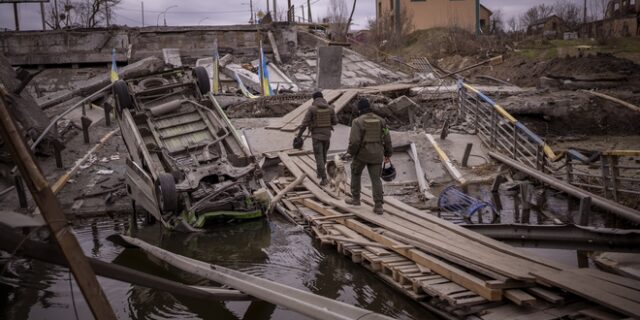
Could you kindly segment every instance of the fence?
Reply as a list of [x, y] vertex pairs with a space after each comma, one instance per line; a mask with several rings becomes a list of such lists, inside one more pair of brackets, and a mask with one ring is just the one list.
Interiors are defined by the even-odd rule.
[[458, 99], [461, 118], [480, 138], [488, 147], [519, 162], [560, 179], [580, 188], [616, 201], [631, 199], [635, 196], [640, 195], [640, 150], [584, 151], [586, 150], [571, 149], [556, 154], [543, 140], [491, 99], [473, 87], [459, 80], [458, 85]]

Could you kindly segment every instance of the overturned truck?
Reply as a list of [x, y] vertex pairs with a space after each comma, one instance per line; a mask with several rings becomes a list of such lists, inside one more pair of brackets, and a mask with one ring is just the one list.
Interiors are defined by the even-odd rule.
[[210, 223], [222, 219], [250, 219], [262, 216], [263, 211], [260, 203], [256, 202], [252, 195], [258, 169], [255, 159], [237, 133], [211, 93], [208, 74], [203, 67], [173, 69], [126, 81], [118, 80], [113, 85], [113, 91], [116, 102], [116, 113], [124, 141], [129, 153], [125, 174], [128, 193], [133, 202], [146, 210], [149, 218], [158, 220], [167, 228], [183, 231], [196, 231]]

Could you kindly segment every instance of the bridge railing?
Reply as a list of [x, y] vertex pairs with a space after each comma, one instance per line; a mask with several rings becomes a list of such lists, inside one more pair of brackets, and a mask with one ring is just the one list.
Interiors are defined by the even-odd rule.
[[458, 85], [458, 101], [461, 118], [466, 122], [468, 128], [472, 129], [489, 148], [537, 170], [552, 175], [573, 185], [609, 199], [620, 201], [623, 195], [632, 196], [640, 195], [640, 150], [589, 151], [572, 149], [556, 153], [543, 139], [529, 129], [489, 97], [473, 87], [459, 80]]

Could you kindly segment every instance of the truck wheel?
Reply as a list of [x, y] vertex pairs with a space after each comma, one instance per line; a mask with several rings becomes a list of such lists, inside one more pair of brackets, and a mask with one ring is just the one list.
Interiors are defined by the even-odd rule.
[[193, 70], [193, 74], [196, 79], [197, 84], [200, 91], [203, 95], [209, 93], [211, 89], [211, 86], [209, 76], [205, 68], [203, 67], [195, 67]]
[[176, 211], [178, 206], [178, 199], [174, 177], [170, 174], [164, 173], [160, 173], [156, 182], [155, 187], [156, 195], [160, 210], [162, 214]]
[[127, 86], [126, 82], [122, 80], [117, 80], [113, 86], [113, 91], [116, 101], [117, 99], [116, 110], [119, 115], [121, 115], [123, 109], [130, 109], [132, 106], [132, 99]]

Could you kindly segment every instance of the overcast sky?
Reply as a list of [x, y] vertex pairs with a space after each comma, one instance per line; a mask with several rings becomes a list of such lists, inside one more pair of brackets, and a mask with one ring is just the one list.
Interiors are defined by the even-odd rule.
[[[145, 26], [155, 25], [157, 21], [162, 25], [163, 17], [159, 15], [162, 11], [172, 6], [177, 6], [169, 9], [166, 15], [167, 24], [172, 25], [218, 25], [241, 24], [247, 23], [250, 17], [249, 0], [184, 0], [180, 1], [172, 0], [148, 0], [144, 2], [145, 16]], [[556, 0], [482, 0], [483, 4], [491, 10], [502, 10], [506, 20], [513, 16], [517, 16], [531, 6], [541, 3], [553, 4]], [[134, 26], [142, 26], [141, 0], [123, 0], [116, 10], [115, 24]], [[19, 4], [19, 13], [22, 30], [41, 29], [40, 8], [39, 4]], [[358, 0], [354, 17], [354, 29], [362, 29], [366, 27], [368, 19], [375, 17], [375, 0]], [[0, 4], [0, 28], [14, 29], [13, 9], [11, 4]], [[327, 7], [330, 0], [311, 0], [313, 18], [325, 16], [327, 12]], [[253, 0], [254, 10], [266, 9], [266, 0]], [[306, 6], [307, 0], [292, 0], [298, 16], [301, 4]], [[285, 7], [287, 0], [277, 0], [278, 7]], [[352, 0], [345, 0], [350, 10]], [[583, 2], [580, 0], [568, 0], [579, 3]], [[269, 0], [271, 4], [274, 0]]]

